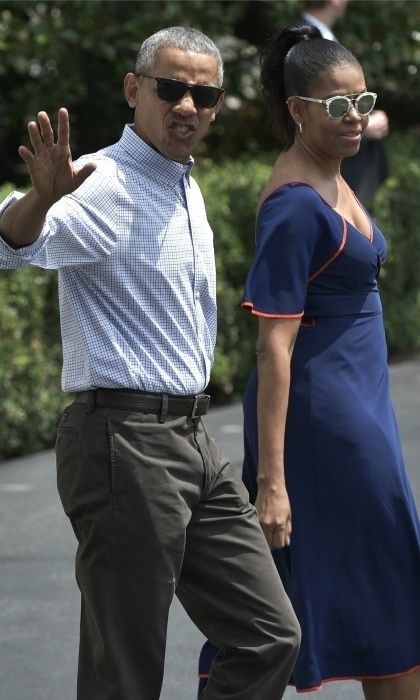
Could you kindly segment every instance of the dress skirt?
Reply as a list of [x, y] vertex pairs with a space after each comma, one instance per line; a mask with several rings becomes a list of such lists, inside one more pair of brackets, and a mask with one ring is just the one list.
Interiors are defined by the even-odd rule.
[[[398, 431], [390, 396], [382, 313], [319, 319], [315, 325], [301, 328], [293, 355], [292, 376], [285, 445], [286, 484], [291, 504], [293, 529], [290, 547], [274, 553], [277, 566], [302, 628], [302, 644], [292, 681], [300, 691], [318, 688], [326, 679], [384, 677], [409, 671], [420, 663], [420, 599], [419, 530], [416, 508], [404, 467]], [[251, 377], [244, 400], [245, 432], [244, 480], [252, 497], [256, 497], [256, 472], [258, 444], [256, 410], [257, 372]]]

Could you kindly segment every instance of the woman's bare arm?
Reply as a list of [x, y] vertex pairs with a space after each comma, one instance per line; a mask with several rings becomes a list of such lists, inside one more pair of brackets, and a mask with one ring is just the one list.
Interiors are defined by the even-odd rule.
[[300, 324], [300, 319], [275, 319], [259, 318], [259, 334], [257, 346], [258, 360], [258, 436], [259, 442], [258, 493], [256, 504], [259, 519], [268, 543], [272, 549], [284, 547], [292, 530], [290, 505], [284, 479], [284, 440], [290, 382], [290, 364], [295, 340]]

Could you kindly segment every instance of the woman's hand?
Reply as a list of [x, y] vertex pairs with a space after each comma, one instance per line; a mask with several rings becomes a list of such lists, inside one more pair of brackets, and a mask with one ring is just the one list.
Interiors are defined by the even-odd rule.
[[32, 183], [34, 192], [38, 198], [49, 205], [57, 201], [63, 196], [77, 189], [96, 168], [95, 163], [88, 163], [78, 171], [74, 170], [69, 142], [70, 131], [69, 126], [69, 116], [66, 108], [61, 108], [58, 113], [57, 136], [57, 142], [54, 138], [54, 133], [47, 113], [42, 111], [38, 115], [38, 124], [34, 121], [29, 122], [28, 127], [29, 135], [34, 152], [24, 146], [20, 146], [19, 155], [26, 163]]
[[268, 543], [271, 549], [278, 549], [289, 545], [292, 530], [291, 519], [291, 511], [290, 504], [287, 492], [284, 486], [280, 487], [274, 487], [271, 485], [259, 483], [256, 504], [258, 518]]

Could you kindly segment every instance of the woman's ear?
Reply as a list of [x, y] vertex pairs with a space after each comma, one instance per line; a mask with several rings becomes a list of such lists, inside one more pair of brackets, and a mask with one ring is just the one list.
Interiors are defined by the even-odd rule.
[[301, 125], [304, 119], [303, 106], [302, 101], [295, 97], [289, 97], [287, 100], [287, 105], [291, 116], [296, 125]]

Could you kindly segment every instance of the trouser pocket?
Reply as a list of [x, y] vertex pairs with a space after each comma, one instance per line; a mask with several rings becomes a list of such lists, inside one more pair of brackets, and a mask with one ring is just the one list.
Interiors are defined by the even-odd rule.
[[97, 513], [113, 504], [114, 482], [111, 459], [110, 439], [105, 411], [96, 411], [87, 415], [84, 404], [74, 403], [63, 412], [60, 418], [57, 434], [56, 447], [57, 485], [60, 498], [65, 512], [72, 521], [82, 514]]

